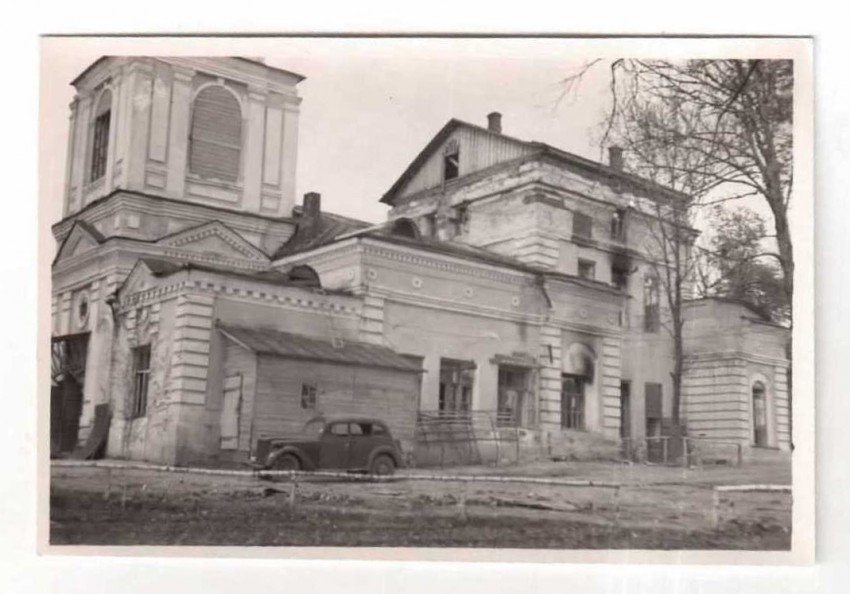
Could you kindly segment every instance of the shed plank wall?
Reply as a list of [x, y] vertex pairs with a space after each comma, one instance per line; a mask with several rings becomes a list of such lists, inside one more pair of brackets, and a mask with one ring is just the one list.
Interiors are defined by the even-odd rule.
[[[412, 444], [416, 418], [416, 400], [420, 377], [415, 373], [305, 361], [296, 361], [260, 355], [258, 362], [256, 398], [256, 410], [253, 445], [262, 437], [297, 435], [306, 421], [317, 415], [360, 414], [378, 417], [387, 423], [395, 438], [406, 444]], [[315, 385], [317, 390], [316, 410], [301, 409], [301, 390], [303, 382]]]

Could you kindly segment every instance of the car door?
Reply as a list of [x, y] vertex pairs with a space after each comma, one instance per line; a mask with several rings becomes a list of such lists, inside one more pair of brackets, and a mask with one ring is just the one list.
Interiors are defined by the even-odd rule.
[[347, 468], [349, 455], [349, 424], [346, 422], [335, 422], [329, 424], [322, 435], [321, 439], [319, 457], [319, 469], [340, 469]]
[[375, 445], [375, 441], [373, 435], [373, 424], [368, 422], [354, 422], [350, 424], [350, 443], [348, 468], [353, 469], [364, 469], [368, 468], [370, 460], [370, 455]]

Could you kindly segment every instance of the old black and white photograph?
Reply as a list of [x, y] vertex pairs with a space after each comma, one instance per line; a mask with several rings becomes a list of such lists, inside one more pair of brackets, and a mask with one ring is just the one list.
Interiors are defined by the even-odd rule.
[[45, 478], [45, 551], [193, 547], [298, 550], [306, 556], [354, 550], [416, 550], [635, 551], [745, 555], [811, 555], [814, 547], [811, 349], [803, 353], [795, 337], [812, 333], [811, 43], [802, 39], [660, 47], [616, 39], [340, 36], [207, 40], [168, 47], [155, 40], [45, 38], [42, 42], [42, 217], [51, 227], [47, 241], [49, 317], [44, 319], [40, 444]]

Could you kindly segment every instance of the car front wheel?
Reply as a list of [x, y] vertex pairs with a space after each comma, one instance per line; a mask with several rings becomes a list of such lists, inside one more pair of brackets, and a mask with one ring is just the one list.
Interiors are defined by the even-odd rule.
[[287, 453], [280, 456], [274, 461], [273, 466], [274, 470], [289, 471], [295, 471], [300, 470], [301, 466], [300, 462], [295, 455]]
[[392, 475], [395, 470], [395, 461], [388, 455], [384, 454], [380, 454], [373, 459], [370, 469], [371, 474], [381, 476], [385, 476]]

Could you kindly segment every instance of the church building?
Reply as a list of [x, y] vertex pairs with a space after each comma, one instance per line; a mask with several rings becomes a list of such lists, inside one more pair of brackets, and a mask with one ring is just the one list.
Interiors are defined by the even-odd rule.
[[[109, 416], [105, 456], [172, 464], [238, 465], [254, 458], [261, 439], [292, 434], [317, 414], [366, 414], [384, 419], [410, 459], [416, 462], [417, 428], [422, 418], [485, 419], [496, 430], [515, 428], [530, 440], [579, 456], [612, 451], [662, 435], [672, 410], [673, 341], [664, 328], [668, 313], [650, 242], [654, 226], [668, 223], [651, 214], [685, 208], [689, 197], [626, 172], [620, 150], [612, 146], [605, 164], [504, 133], [501, 114], [490, 113], [483, 126], [452, 119], [433, 137], [380, 199], [390, 207], [386, 222], [374, 225], [323, 211], [320, 194], [310, 192], [295, 204], [300, 75], [245, 58], [103, 57], [73, 80], [63, 218], [52, 227], [59, 248], [52, 266], [51, 455], [69, 455], [89, 438], [99, 409]], [[785, 329], [770, 323], [743, 304], [716, 299], [693, 299], [685, 304], [685, 356], [681, 417], [691, 437], [749, 448], [790, 448], [790, 426]]]

